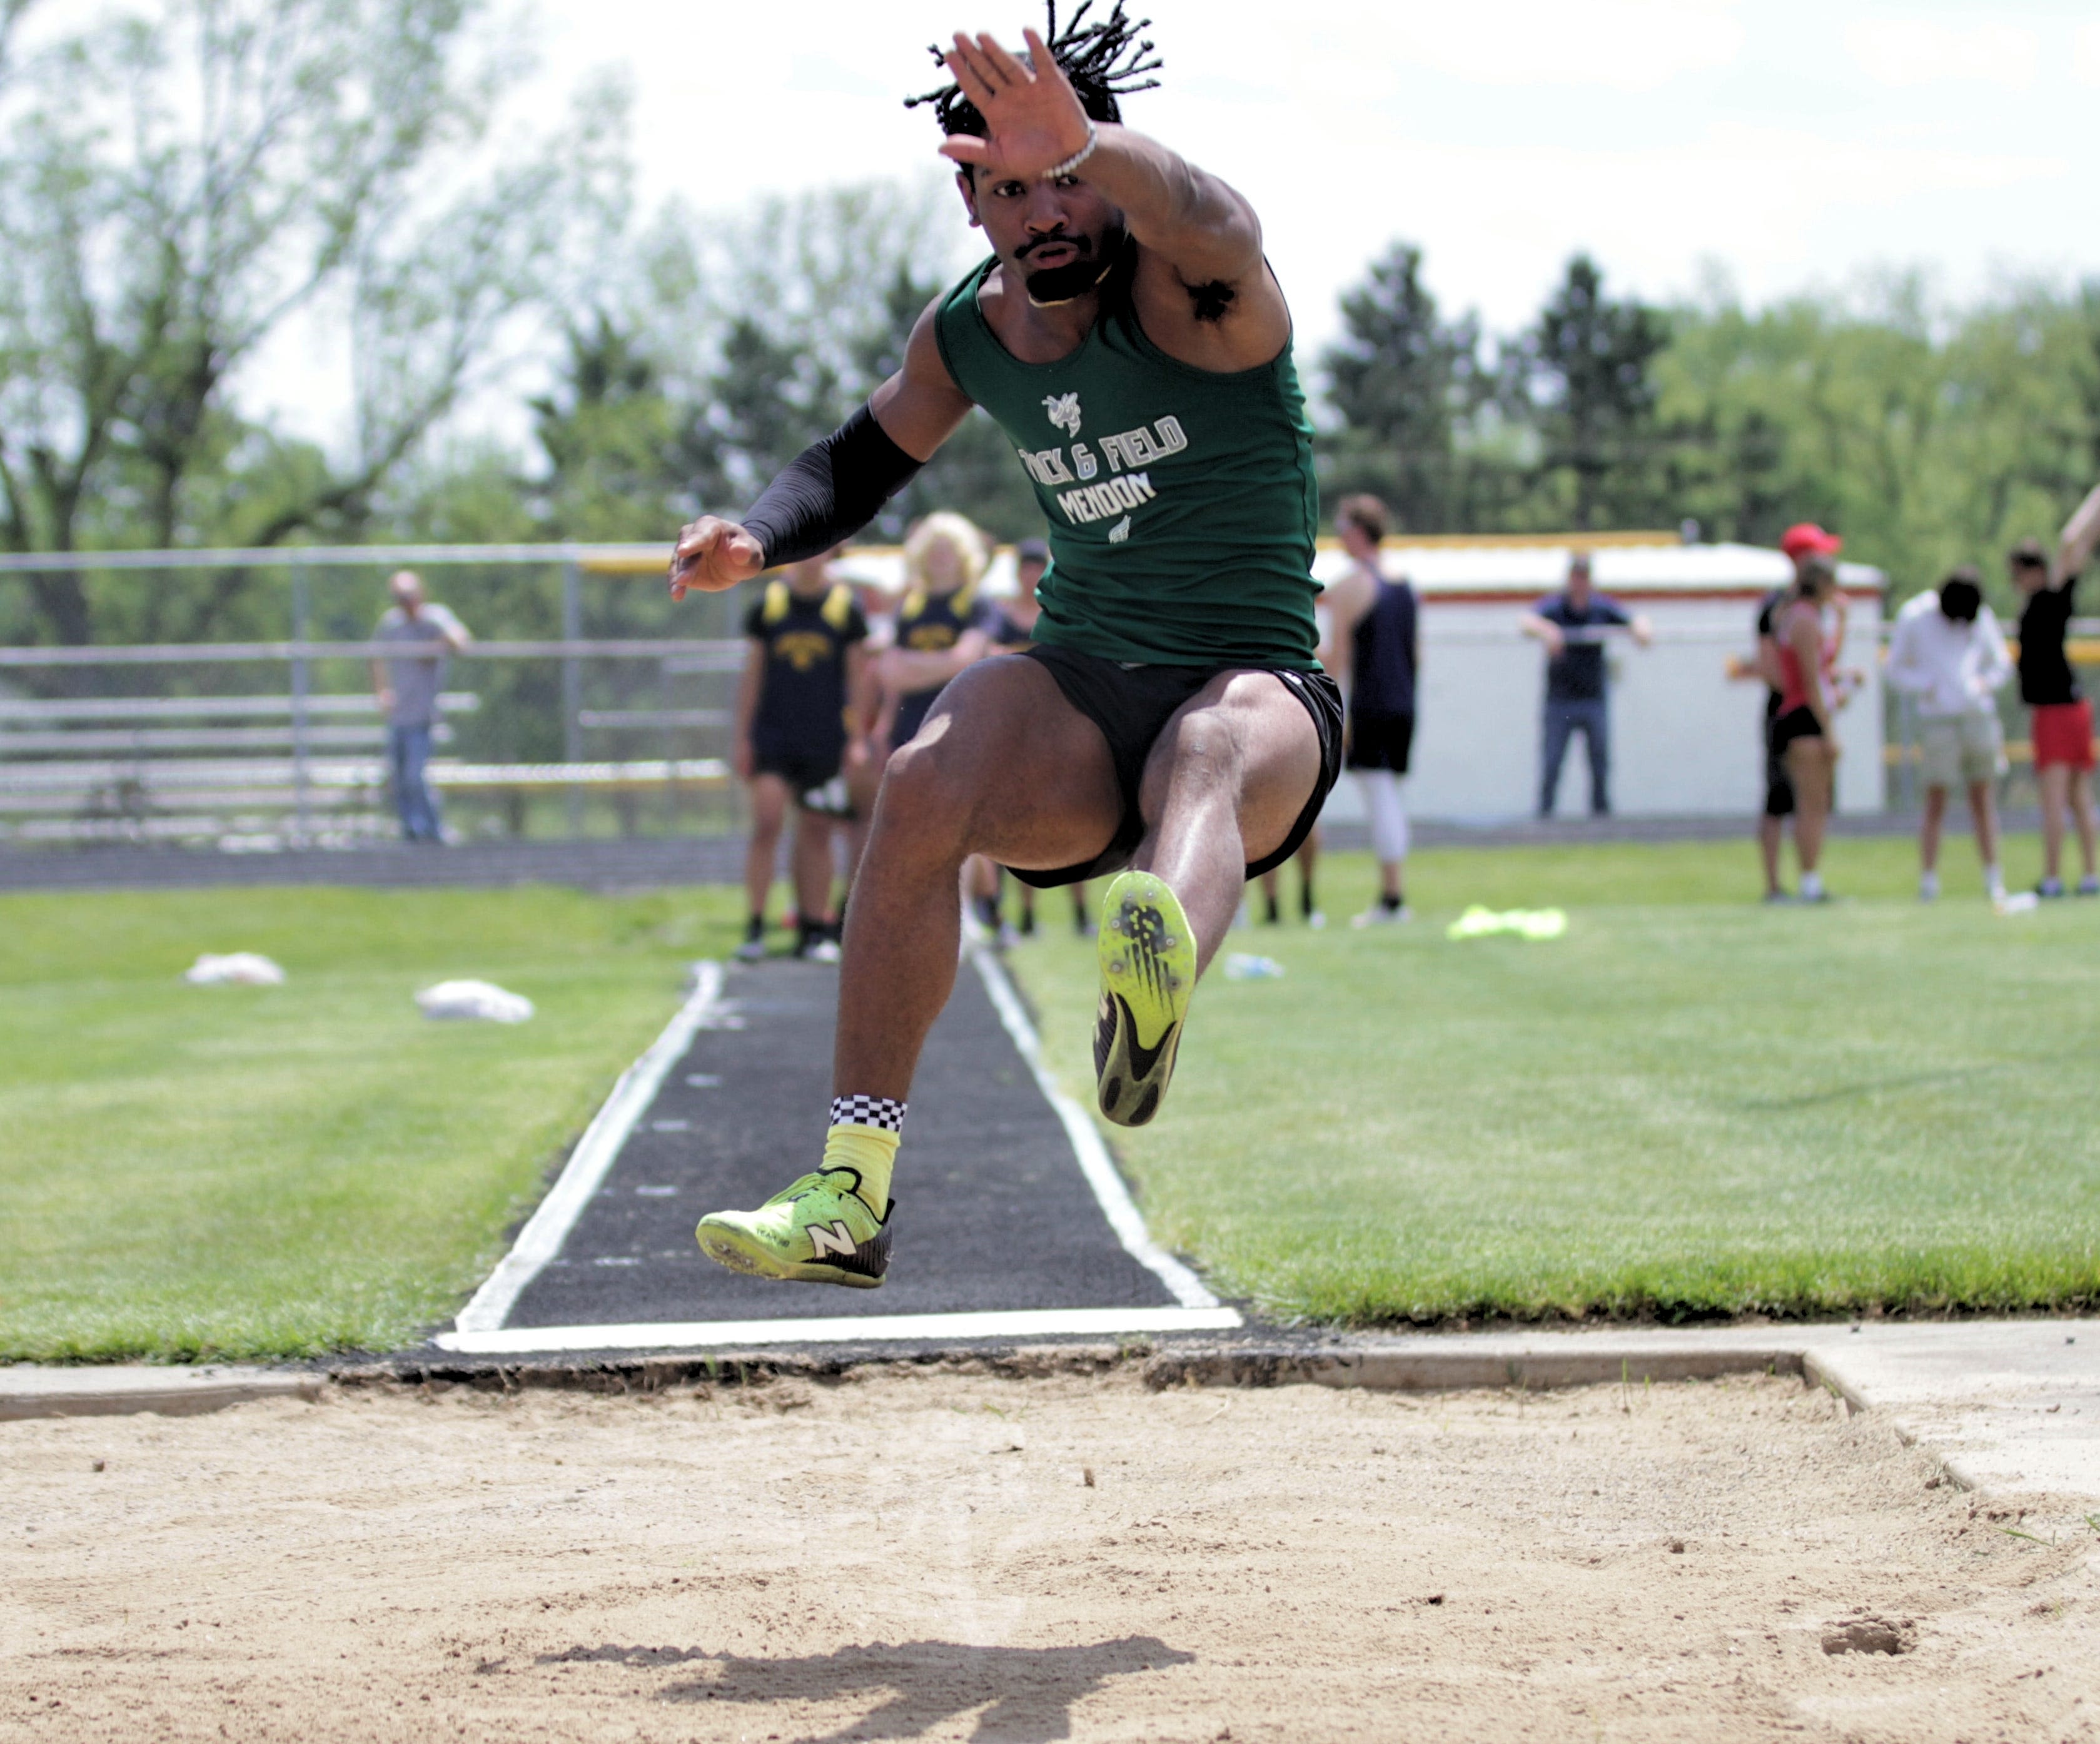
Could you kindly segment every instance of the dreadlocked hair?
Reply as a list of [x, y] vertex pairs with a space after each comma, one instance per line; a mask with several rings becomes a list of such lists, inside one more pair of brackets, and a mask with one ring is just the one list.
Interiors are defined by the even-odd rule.
[[[1162, 66], [1152, 41], [1139, 37], [1152, 20], [1128, 19], [1123, 0], [1117, 0], [1106, 17], [1088, 23], [1095, 0], [1083, 0], [1061, 34], [1058, 26], [1057, 0], [1046, 0], [1048, 24], [1043, 37], [1053, 59], [1072, 86], [1085, 113], [1094, 121], [1114, 124], [1121, 121], [1118, 98], [1158, 86], [1158, 79], [1143, 77]], [[929, 103], [945, 134], [986, 137], [989, 130], [982, 114], [952, 81], [937, 90], [905, 99], [907, 109]], [[943, 49], [935, 44], [929, 50], [937, 64], [945, 64]]]

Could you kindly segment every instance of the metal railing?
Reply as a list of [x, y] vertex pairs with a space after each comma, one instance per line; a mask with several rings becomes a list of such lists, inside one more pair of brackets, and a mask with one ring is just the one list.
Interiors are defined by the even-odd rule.
[[[589, 809], [609, 798], [626, 828], [635, 794], [660, 789], [675, 825], [681, 792], [728, 786], [729, 676], [742, 668], [743, 645], [732, 636], [589, 633], [592, 618], [622, 615], [585, 597], [591, 578], [663, 575], [664, 547], [562, 544], [405, 545], [0, 555], [0, 579], [38, 575], [268, 570], [289, 634], [276, 640], [0, 647], [0, 809], [33, 820], [15, 833], [36, 838], [210, 833], [194, 814], [213, 807], [280, 818], [291, 840], [347, 839], [345, 817], [373, 808], [384, 783], [383, 729], [368, 680], [368, 663], [438, 658], [481, 676], [440, 701], [456, 723], [430, 774], [440, 790], [500, 799], [519, 816], [525, 804], [558, 795], [567, 832], [581, 833]], [[317, 612], [320, 579], [409, 568], [505, 568], [552, 566], [558, 579], [558, 636], [496, 634], [460, 650], [315, 633], [318, 620], [370, 623], [380, 601], [361, 588], [355, 607], [339, 592]], [[725, 610], [703, 600], [679, 615], [698, 629], [730, 629]], [[553, 667], [552, 685], [530, 675], [532, 667]], [[384, 827], [377, 817], [363, 819], [363, 834]]]

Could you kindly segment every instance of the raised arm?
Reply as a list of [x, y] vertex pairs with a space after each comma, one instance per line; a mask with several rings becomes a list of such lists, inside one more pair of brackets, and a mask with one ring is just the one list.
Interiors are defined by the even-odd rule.
[[957, 34], [945, 63], [990, 130], [986, 138], [952, 134], [941, 148], [946, 156], [976, 171], [982, 198], [1026, 186], [1065, 166], [1118, 209], [1140, 251], [1136, 293], [1149, 330], [1157, 340], [1183, 329], [1217, 336], [1229, 328], [1234, 362], [1264, 361], [1282, 349], [1290, 333], [1287, 306], [1264, 260], [1260, 225], [1249, 202], [1229, 184], [1154, 139], [1121, 125], [1092, 121], [1042, 37], [1031, 29], [1023, 31], [1031, 64], [1025, 64], [987, 34]]
[[2058, 587], [2082, 570], [2100, 543], [2100, 486], [2096, 486], [2075, 511], [2062, 532], [2051, 577], [2052, 584]]
[[779, 565], [818, 555], [845, 541], [867, 525], [963, 421], [972, 403], [952, 380], [941, 359], [933, 328], [938, 302], [923, 311], [908, 341], [905, 362], [839, 429], [804, 451], [771, 482], [740, 522], [706, 514], [683, 529], [670, 564], [670, 595], [680, 601], [689, 590], [721, 592]]

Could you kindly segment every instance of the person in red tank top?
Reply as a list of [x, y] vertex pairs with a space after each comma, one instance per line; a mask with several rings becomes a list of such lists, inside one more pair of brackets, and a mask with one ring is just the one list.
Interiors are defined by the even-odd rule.
[[1771, 746], [1785, 762], [1796, 795], [1796, 846], [1801, 865], [1799, 900], [1813, 902], [1827, 900], [1820, 871], [1820, 857], [1832, 800], [1834, 768], [1839, 749], [1833, 724], [1835, 648], [1824, 630], [1823, 613], [1838, 593], [1835, 567], [1827, 558], [1817, 557], [1803, 564], [1797, 586], [1775, 617], [1781, 690], [1780, 708], [1771, 726]]

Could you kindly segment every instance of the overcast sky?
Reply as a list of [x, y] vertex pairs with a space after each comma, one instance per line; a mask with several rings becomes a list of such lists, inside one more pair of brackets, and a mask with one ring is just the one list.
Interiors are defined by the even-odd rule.
[[[1308, 357], [1336, 332], [1335, 298], [1395, 237], [1423, 246], [1428, 281], [1449, 314], [1477, 307], [1496, 330], [1525, 322], [1575, 249], [1591, 250], [1614, 287], [1658, 300], [1691, 294], [1717, 271], [1757, 302], [1807, 287], [1849, 287], [1880, 267], [1927, 267], [1944, 296], [1965, 298], [2013, 276], [2100, 275], [2100, 6], [2008, 1], [1799, 0], [1149, 0], [1165, 82], [1127, 105], [1127, 119], [1236, 183], [1256, 205]], [[633, 147], [644, 211], [673, 192], [704, 210], [735, 207], [761, 192], [938, 170], [933, 121], [899, 102], [936, 79], [924, 45], [959, 27], [992, 29], [1010, 42], [1041, 13], [1026, 0], [533, 0], [545, 72], [515, 99], [522, 112], [544, 112], [593, 69], [621, 69], [635, 94]], [[341, 399], [318, 385], [309, 341], [288, 335], [249, 377], [253, 398], [302, 425], [340, 421]], [[111, 0], [57, 0], [49, 21], [102, 10]]]
[[[1497, 328], [1522, 323], [1576, 248], [1590, 249], [1617, 284], [1659, 299], [1692, 293], [1716, 266], [1754, 300], [1810, 285], [1844, 284], [1883, 265], [1933, 267], [1949, 295], [1969, 294], [2013, 273], [2100, 273], [2100, 8], [2090, 4], [1849, 4], [1842, 0], [1404, 0], [1376, 6], [1338, 0], [1151, 0], [1164, 84], [1128, 104], [1126, 118], [1233, 182], [1254, 200], [1307, 341], [1334, 332], [1335, 295], [1395, 236], [1423, 246], [1429, 282], [1450, 310], [1476, 306]], [[960, 26], [1017, 35], [1040, 14], [1016, 0], [782, 0], [757, 5], [695, 0], [539, 0], [553, 70], [615, 63], [634, 81], [637, 160], [649, 195], [677, 191], [706, 208], [760, 192], [876, 174], [910, 174], [934, 162], [932, 121], [898, 99], [933, 81], [925, 44]]]

